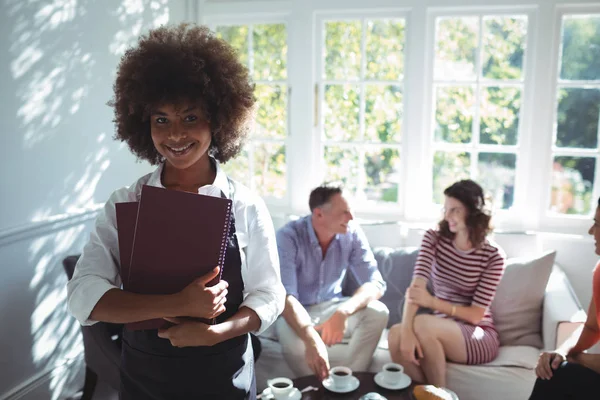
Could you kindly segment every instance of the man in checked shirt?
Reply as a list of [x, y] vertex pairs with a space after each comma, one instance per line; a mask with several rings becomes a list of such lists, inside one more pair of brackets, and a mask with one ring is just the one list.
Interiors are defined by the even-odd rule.
[[[275, 324], [286, 361], [297, 376], [305, 376], [313, 373], [322, 380], [329, 375], [329, 366], [344, 365], [355, 371], [367, 371], [383, 329], [387, 324], [389, 312], [386, 306], [378, 300], [384, 294], [386, 286], [364, 233], [355, 221], [351, 209], [340, 187], [324, 185], [316, 188], [310, 194], [309, 203], [311, 214], [287, 224], [277, 232], [277, 239], [282, 281], [287, 293], [284, 312]], [[345, 279], [351, 279], [357, 288], [351, 297], [342, 297], [342, 287]], [[343, 341], [348, 346], [339, 346]]]

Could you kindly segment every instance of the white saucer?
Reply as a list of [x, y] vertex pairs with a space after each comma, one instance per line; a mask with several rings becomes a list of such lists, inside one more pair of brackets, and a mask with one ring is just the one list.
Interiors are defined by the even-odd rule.
[[375, 375], [374, 380], [376, 384], [386, 389], [393, 390], [398, 390], [403, 389], [409, 386], [412, 382], [411, 378], [407, 375], [403, 374], [402, 378], [396, 383], [392, 384], [385, 382], [383, 372], [380, 372]]
[[329, 377], [322, 381], [323, 386], [328, 390], [338, 393], [347, 393], [355, 390], [359, 387], [360, 383], [359, 379], [354, 376], [352, 376], [348, 385], [344, 387], [338, 387], [334, 385], [333, 380]]
[[[285, 399], [288, 400], [301, 400], [302, 396], [302, 394], [299, 390], [299, 389], [294, 387], [294, 388]], [[268, 387], [263, 390], [261, 399], [268, 400], [276, 399], [275, 398], [273, 394], [272, 395], [271, 389]]]

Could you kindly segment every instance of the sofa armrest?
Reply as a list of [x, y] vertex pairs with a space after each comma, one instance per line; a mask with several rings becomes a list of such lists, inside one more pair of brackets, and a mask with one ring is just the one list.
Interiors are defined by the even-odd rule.
[[543, 305], [543, 309], [542, 324], [544, 349], [549, 350], [555, 349], [567, 339], [570, 334], [585, 322], [586, 314], [581, 306], [567, 277], [563, 270], [555, 263], [547, 285]]

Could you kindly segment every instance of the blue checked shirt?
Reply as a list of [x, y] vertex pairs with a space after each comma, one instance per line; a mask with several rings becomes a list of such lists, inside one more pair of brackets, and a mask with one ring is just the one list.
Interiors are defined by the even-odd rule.
[[312, 224], [311, 214], [295, 221], [291, 221], [277, 232], [277, 244], [279, 256], [282, 282], [288, 294], [297, 298], [302, 305], [307, 306], [342, 297], [342, 284], [347, 273], [352, 274], [355, 283], [359, 286], [367, 282], [371, 282], [378, 286], [383, 294], [386, 285], [377, 267], [377, 263], [371, 250], [366, 237], [357, 223], [350, 221], [347, 234], [336, 234], [328, 249], [324, 258]]

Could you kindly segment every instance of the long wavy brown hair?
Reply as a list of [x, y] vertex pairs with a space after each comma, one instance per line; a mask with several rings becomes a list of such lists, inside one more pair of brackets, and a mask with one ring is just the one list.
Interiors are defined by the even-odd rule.
[[[444, 195], [455, 199], [461, 202], [467, 210], [467, 214], [465, 222], [469, 233], [469, 239], [472, 245], [477, 248], [482, 246], [488, 234], [492, 231], [491, 220], [491, 216], [485, 209], [485, 201], [483, 189], [473, 180], [468, 179], [456, 182], [444, 190]], [[439, 232], [441, 236], [450, 239], [454, 239], [455, 234], [450, 231], [448, 223], [444, 218], [439, 223]]]

